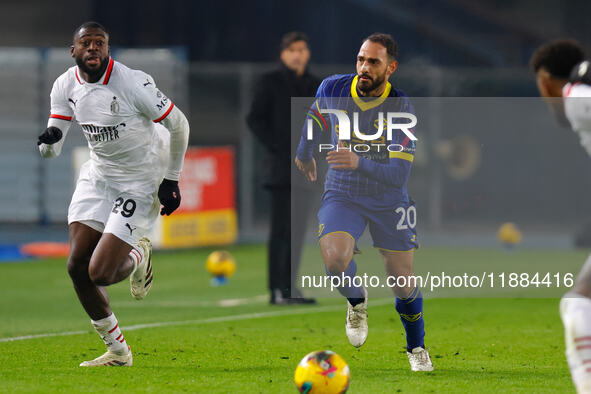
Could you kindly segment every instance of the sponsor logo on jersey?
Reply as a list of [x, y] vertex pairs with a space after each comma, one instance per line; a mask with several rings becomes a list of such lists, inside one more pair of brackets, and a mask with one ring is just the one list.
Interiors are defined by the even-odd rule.
[[82, 128], [86, 137], [89, 142], [103, 142], [115, 140], [120, 138], [119, 133], [126, 125], [125, 123], [121, 123], [113, 126], [98, 126], [90, 124], [82, 124], [80, 125]]
[[[168, 106], [169, 99], [161, 93], [158, 90], [157, 96], [158, 98], [162, 97], [160, 103], [156, 104], [158, 110], [162, 110], [163, 108], [167, 108]], [[158, 93], [160, 93], [160, 96], [158, 96]]]

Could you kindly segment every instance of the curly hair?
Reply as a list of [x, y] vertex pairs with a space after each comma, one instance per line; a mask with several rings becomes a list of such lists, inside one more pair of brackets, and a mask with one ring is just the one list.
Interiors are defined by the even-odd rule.
[[585, 56], [582, 47], [577, 41], [570, 39], [558, 39], [545, 44], [536, 49], [531, 58], [530, 62], [530, 66], [533, 71], [537, 73], [542, 68], [548, 71], [554, 77], [567, 79], [575, 65], [584, 60]]

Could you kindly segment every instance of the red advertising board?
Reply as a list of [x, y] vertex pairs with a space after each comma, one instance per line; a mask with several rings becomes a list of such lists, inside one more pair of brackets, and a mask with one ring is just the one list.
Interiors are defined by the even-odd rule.
[[179, 212], [195, 212], [226, 209], [235, 209], [234, 150], [230, 147], [218, 147], [214, 148], [189, 148], [186, 153], [184, 165], [179, 182], [182, 198]]
[[212, 148], [188, 148], [179, 182], [181, 193], [181, 204], [179, 208], [173, 215], [162, 218], [157, 231], [159, 235], [159, 247], [170, 248], [228, 244], [234, 242], [237, 236], [237, 220], [235, 202], [234, 151], [232, 147], [214, 147]]

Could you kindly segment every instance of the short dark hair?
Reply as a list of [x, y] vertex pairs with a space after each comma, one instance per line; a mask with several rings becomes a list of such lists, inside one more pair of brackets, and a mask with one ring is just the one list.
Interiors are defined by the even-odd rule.
[[82, 29], [91, 28], [96, 28], [102, 30], [107, 36], [111, 36], [107, 30], [104, 26], [97, 22], [93, 21], [88, 21], [86, 22], [85, 22], [81, 25], [75, 30], [73, 35], [73, 39], [77, 38], [76, 37]]
[[307, 45], [309, 45], [309, 40], [308, 36], [304, 33], [299, 31], [293, 31], [285, 34], [283, 36], [281, 40], [280, 47], [280, 52], [284, 51], [286, 49], [292, 44], [295, 42], [302, 41], [306, 42]]
[[576, 40], [570, 39], [559, 39], [548, 42], [534, 51], [530, 61], [530, 67], [536, 73], [542, 68], [548, 71], [553, 77], [567, 79], [575, 65], [584, 60], [585, 56], [582, 47]]
[[374, 33], [364, 39], [363, 42], [368, 41], [368, 40], [372, 42], [380, 44], [386, 48], [388, 56], [391, 60], [395, 60], [398, 54], [398, 45], [391, 35], [383, 33]]

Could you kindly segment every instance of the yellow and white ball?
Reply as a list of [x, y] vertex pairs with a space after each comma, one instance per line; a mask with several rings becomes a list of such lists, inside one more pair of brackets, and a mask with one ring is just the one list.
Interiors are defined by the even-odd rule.
[[335, 353], [329, 350], [311, 352], [302, 359], [296, 369], [294, 379], [296, 385], [300, 393], [315, 394], [328, 394], [345, 393], [349, 387], [350, 377], [349, 367], [342, 357]]

